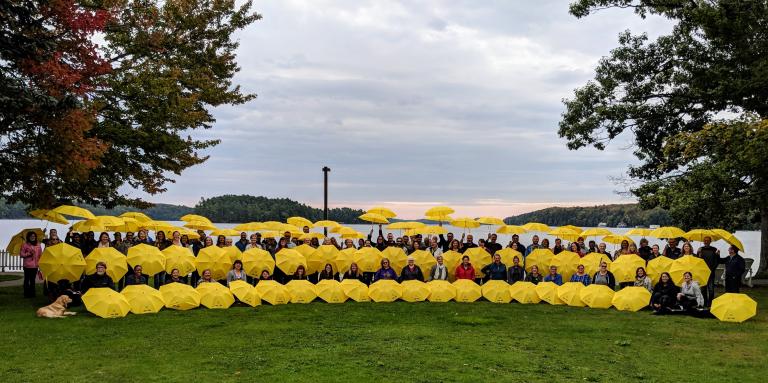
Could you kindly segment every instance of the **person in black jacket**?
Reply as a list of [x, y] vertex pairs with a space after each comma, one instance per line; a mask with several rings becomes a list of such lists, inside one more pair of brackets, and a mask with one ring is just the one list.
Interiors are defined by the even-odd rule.
[[106, 274], [106, 263], [102, 262], [98, 262], [96, 266], [96, 273], [88, 275], [85, 277], [81, 285], [81, 291], [84, 295], [90, 288], [97, 288], [106, 287], [114, 290], [115, 288], [113, 280], [110, 276]]
[[658, 283], [654, 287], [651, 299], [651, 306], [655, 314], [660, 314], [669, 311], [672, 306], [676, 304], [676, 297], [680, 290], [673, 282], [668, 272], [662, 272]]
[[746, 268], [744, 259], [738, 252], [738, 248], [732, 244], [728, 250], [729, 254], [727, 257], [719, 259], [719, 263], [725, 264], [725, 291], [728, 293], [740, 293], [741, 280]]
[[327, 264], [326, 264], [323, 270], [319, 273], [318, 277], [318, 281], [325, 280], [333, 280], [337, 279], [337, 275], [335, 274], [333, 270], [333, 266], [329, 263]]
[[398, 282], [413, 280], [424, 281], [424, 277], [422, 272], [419, 266], [414, 263], [415, 261], [413, 257], [408, 257], [407, 261], [407, 265], [403, 268], [399, 277]]
[[591, 283], [594, 284], [604, 285], [608, 286], [611, 290], [615, 290], [616, 281], [614, 276], [611, 272], [607, 270], [607, 263], [601, 261], [599, 270], [593, 275]]
[[486, 280], [507, 280], [507, 269], [505, 264], [501, 262], [501, 257], [497, 253], [493, 257], [493, 263], [487, 265], [481, 269], [481, 273], [486, 274]]
[[341, 279], [344, 280], [351, 279], [355, 279], [366, 284], [370, 283], [368, 279], [365, 277], [364, 273], [360, 272], [357, 264], [353, 262], [350, 266], [350, 269], [344, 273]]
[[703, 259], [707, 265], [710, 271], [710, 275], [706, 286], [702, 286], [702, 290], [705, 300], [705, 306], [709, 307], [715, 296], [715, 279], [716, 269], [720, 261], [720, 253], [718, 249], [711, 245], [711, 237], [704, 237], [702, 241], [704, 245], [698, 249], [696, 256]]
[[520, 260], [519, 256], [513, 256], [513, 265], [508, 268], [508, 283], [512, 284], [518, 281], [523, 281], [525, 278], [525, 269], [519, 264]]

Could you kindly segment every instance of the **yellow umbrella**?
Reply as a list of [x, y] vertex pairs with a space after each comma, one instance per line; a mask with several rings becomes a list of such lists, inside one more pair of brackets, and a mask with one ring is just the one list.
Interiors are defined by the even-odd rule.
[[669, 226], [667, 227], [662, 227], [652, 230], [649, 236], [657, 238], [680, 238], [684, 237], [685, 233], [684, 231], [676, 227]]
[[124, 225], [126, 221], [124, 219], [112, 216], [97, 216], [87, 220], [84, 222], [89, 222], [91, 226], [102, 226], [106, 227], [111, 226], [119, 226]]
[[90, 312], [102, 318], [112, 318], [125, 317], [131, 309], [130, 304], [123, 295], [107, 287], [91, 288], [82, 296], [82, 301], [86, 309]]
[[331, 228], [340, 226], [339, 222], [328, 220], [321, 220], [314, 223], [314, 227], [318, 227]]
[[635, 254], [625, 254], [620, 256], [612, 263], [608, 265], [608, 269], [612, 272], [617, 282], [633, 282], [636, 278], [636, 274], [637, 268], [641, 267], [646, 268], [646, 263], [642, 258]]
[[557, 228], [552, 230], [548, 232], [548, 234], [557, 237], [561, 238], [567, 236], [571, 237], [574, 236], [579, 236], [581, 232], [582, 231], [576, 231], [571, 228], [565, 227], [559, 227]]
[[535, 286], [536, 291], [540, 299], [552, 305], [559, 305], [566, 304], [560, 298], [558, 294], [558, 286], [553, 282], [541, 282]]
[[210, 219], [201, 215], [192, 214], [189, 214], [182, 216], [179, 220], [187, 222], [195, 221], [199, 221], [211, 223]]
[[228, 288], [219, 283], [201, 283], [196, 289], [200, 294], [200, 304], [210, 309], [225, 309], [230, 307], [235, 302], [234, 297]]
[[[421, 268], [423, 274], [427, 274], [431, 268], [433, 266], [437, 264], [436, 260], [429, 251], [423, 250], [417, 250], [408, 255], [414, 258], [414, 263]], [[399, 273], [400, 270], [395, 270]]]
[[448, 215], [426, 215], [425, 218], [427, 220], [439, 222], [449, 222], [453, 220], [453, 218]]
[[613, 235], [613, 234], [610, 230], [603, 228], [591, 228], [581, 232], [580, 236], [582, 237], [601, 236]]
[[580, 299], [580, 292], [584, 287], [583, 283], [577, 282], [567, 282], [557, 288], [557, 294], [560, 299], [566, 304], [570, 306], [577, 307], [584, 307], [585, 303]]
[[153, 275], [164, 271], [166, 258], [164, 254], [156, 247], [145, 244], [139, 244], [129, 248], [126, 259], [131, 268], [137, 265], [141, 265], [144, 274]]
[[525, 266], [526, 272], [531, 272], [531, 267], [535, 265], [538, 266], [539, 273], [546, 275], [550, 265], [550, 263], [554, 255], [552, 251], [548, 249], [535, 249], [526, 257], [525, 262]]
[[297, 251], [301, 254], [306, 258], [316, 251], [317, 250], [313, 247], [307, 244], [303, 244], [292, 248]]
[[360, 215], [358, 218], [364, 221], [379, 224], [388, 224], [389, 222], [386, 217], [383, 216], [379, 214], [371, 213], [367, 213]]
[[626, 232], [624, 235], [629, 236], [636, 236], [645, 237], [650, 236], [650, 235], [652, 231], [651, 229], [639, 228], [633, 228]]
[[130, 311], [135, 314], [139, 314], [158, 313], [165, 305], [165, 301], [160, 291], [143, 284], [126, 286], [121, 292], [121, 293], [129, 303]]
[[430, 294], [430, 290], [426, 283], [416, 280], [409, 280], [401, 283], [402, 290], [402, 294], [401, 299], [408, 302], [420, 302], [426, 300]]
[[[357, 250], [354, 254], [354, 262], [357, 263], [359, 269], [363, 272], [375, 272], [379, 269], [382, 258], [381, 252], [377, 249], [373, 247], [364, 247]], [[397, 273], [400, 270], [396, 270]]]
[[649, 261], [647, 264], [646, 274], [649, 276], [654, 283], [658, 282], [662, 272], [669, 272], [673, 262], [671, 258], [664, 256], [659, 256]]
[[474, 281], [465, 279], [460, 279], [453, 282], [456, 293], [454, 300], [457, 302], [462, 302], [466, 303], [473, 302], [477, 300], [482, 296], [482, 292], [480, 286], [475, 283]]
[[210, 230], [215, 231], [219, 229], [209, 222], [201, 221], [190, 221], [186, 223], [183, 226], [190, 229], [199, 230]]
[[309, 227], [310, 229], [314, 227], [314, 224], [309, 220], [305, 218], [297, 216], [293, 216], [295, 217], [290, 217], [285, 221], [289, 224], [297, 227], [302, 228], [305, 226]]
[[561, 251], [561, 252], [553, 256], [550, 262], [550, 266], [557, 266], [558, 273], [562, 275], [564, 280], [569, 280], [574, 273], [576, 273], [578, 265], [581, 264], [581, 259], [578, 254], [570, 251]]
[[317, 297], [317, 293], [315, 287], [312, 283], [307, 280], [292, 280], [286, 284], [286, 288], [291, 298], [290, 301], [292, 303], [310, 303]]
[[342, 288], [345, 295], [351, 299], [357, 302], [366, 302], [370, 301], [369, 290], [368, 286], [356, 279], [344, 279], [341, 283]]
[[639, 286], [629, 286], [631, 287], [626, 287], [617, 292], [615, 292], [612, 301], [613, 306], [618, 310], [623, 311], [629, 311], [636, 312], [646, 307], [650, 304], [651, 294], [646, 288]]
[[367, 213], [377, 214], [382, 216], [386, 218], [392, 218], [396, 217], [396, 214], [391, 210], [385, 207], [377, 206], [372, 208], [368, 210], [367, 209]]
[[292, 299], [286, 287], [278, 282], [271, 280], [262, 280], [257, 284], [255, 288], [262, 301], [266, 301], [272, 305], [287, 304]]
[[452, 219], [454, 220], [450, 221], [451, 226], [452, 226], [460, 228], [469, 229], [476, 228], [480, 226], [480, 223], [469, 217], [459, 217], [461, 218]]
[[260, 276], [263, 270], [267, 270], [270, 274], [273, 274], [275, 266], [275, 262], [270, 253], [265, 250], [256, 248], [252, 248], [243, 252], [242, 257], [243, 267], [247, 274], [256, 277]]
[[517, 281], [510, 288], [511, 297], [518, 302], [524, 304], [535, 304], [540, 302], [541, 300], [536, 290], [536, 285], [530, 282]]
[[225, 253], [224, 249], [216, 246], [209, 246], [200, 250], [196, 259], [196, 269], [201, 276], [206, 269], [211, 271], [212, 279], [217, 280], [225, 279], [228, 271], [232, 268], [229, 257]]
[[702, 287], [706, 285], [711, 272], [705, 261], [703, 259], [690, 255], [686, 255], [673, 261], [670, 267], [669, 272], [672, 279], [677, 286], [680, 286], [684, 280], [684, 272], [691, 272], [693, 279], [699, 283]]
[[501, 234], [522, 234], [527, 233], [528, 230], [522, 227], [523, 226], [509, 225], [505, 225], [500, 227], [496, 230], [496, 233]]
[[745, 294], [735, 293], [726, 293], [712, 300], [710, 312], [721, 321], [730, 322], [743, 322], [757, 315], [757, 302]]
[[348, 234], [342, 234], [341, 237], [343, 239], [362, 239], [366, 237], [365, 235], [359, 232], [354, 232], [356, 233]]
[[395, 246], [391, 246], [384, 249], [381, 253], [382, 258], [387, 258], [390, 262], [390, 266], [394, 269], [398, 271], [403, 269], [407, 263], [407, 256], [405, 252], [401, 247]]
[[239, 301], [247, 304], [253, 307], [261, 305], [261, 299], [255, 288], [251, 285], [244, 281], [240, 280], [236, 280], [229, 283], [229, 287], [230, 291]]
[[113, 281], [117, 281], [127, 274], [128, 268], [125, 255], [124, 255], [114, 248], [109, 247], [107, 248], [96, 248], [85, 258], [86, 262], [85, 274], [92, 274], [96, 272], [96, 264], [99, 262], [103, 262], [107, 265], [106, 272]]
[[495, 217], [483, 216], [484, 217], [479, 217], [476, 221], [481, 224], [505, 226], [505, 225], [504, 221], [500, 219]]
[[136, 212], [126, 212], [122, 214], [121, 213], [120, 217], [127, 218], [132, 218], [140, 222], [145, 222], [152, 221], [152, 218], [145, 214], [146, 213]]
[[225, 254], [228, 258], [230, 262], [230, 267], [234, 262], [236, 260], [242, 260], [242, 252], [235, 246], [225, 246], [223, 249]]
[[703, 242], [705, 237], [709, 237], [712, 241], [716, 241], [720, 239], [720, 236], [716, 233], [710, 230], [704, 229], [695, 229], [689, 231], [685, 233], [684, 238], [690, 241], [694, 241]]
[[425, 226], [418, 228], [414, 229], [414, 232], [418, 234], [428, 235], [429, 234], [433, 235], [446, 234], [448, 233], [447, 229], [444, 228], [439, 226]]
[[[447, 251], [442, 254], [444, 261], [444, 263], [448, 269], [448, 272], [450, 276], [454, 275], [456, 269], [461, 262], [463, 254], [452, 250]], [[522, 262], [522, 257], [521, 260]]]
[[549, 231], [550, 230], [549, 226], [542, 223], [530, 222], [523, 225], [521, 226], [528, 231], [540, 232], [545, 233]]
[[607, 286], [593, 284], [583, 288], [579, 293], [579, 297], [581, 301], [591, 308], [602, 308], [606, 309], [611, 307], [614, 294], [614, 291]]
[[393, 280], [380, 280], [373, 283], [369, 286], [369, 297], [375, 302], [393, 302], [401, 297], [403, 290], [402, 286]]
[[635, 243], [633, 239], [625, 235], [622, 235], [614, 234], [612, 235], [608, 235], [604, 237], [603, 236], [603, 241], [607, 243], [614, 244], [619, 244], [624, 241], [626, 241], [630, 244]]
[[136, 232], [143, 228], [144, 222], [135, 221], [133, 222], [126, 222], [122, 225], [114, 226], [110, 226], [106, 228], [106, 231], [119, 232]]
[[[307, 273], [310, 274], [324, 270], [326, 264], [331, 264], [336, 272], [335, 263], [336, 257], [339, 252], [333, 245], [323, 245], [316, 249], [309, 247], [313, 250], [306, 256], [307, 262]], [[304, 245], [296, 247], [297, 251], [299, 247], [306, 246]]]
[[501, 280], [490, 280], [482, 285], [481, 290], [483, 295], [488, 301], [496, 303], [510, 303], [511, 299], [510, 285], [506, 282]]
[[66, 280], [73, 282], [79, 280], [86, 267], [86, 263], [79, 249], [65, 243], [56, 244], [45, 248], [39, 262], [40, 271], [47, 280], [55, 283], [61, 280]]
[[311, 239], [315, 238], [319, 240], [324, 239], [325, 235], [321, 233], [316, 232], [312, 232], [310, 233], [304, 233], [299, 236], [299, 240]]
[[178, 310], [188, 310], [196, 308], [200, 305], [200, 293], [191, 286], [176, 282], [162, 285], [159, 290], [163, 297], [166, 308]]
[[340, 282], [333, 280], [322, 280], [314, 287], [316, 288], [317, 296], [324, 301], [328, 303], [343, 303], [347, 300], [347, 296], [345, 295], [344, 290]]
[[603, 261], [609, 265], [612, 263], [611, 259], [607, 255], [600, 253], [593, 253], [588, 254], [581, 258], [580, 263], [584, 265], [586, 273], [591, 276], [599, 270], [599, 266]]
[[213, 230], [210, 234], [210, 236], [217, 236], [222, 235], [226, 237], [231, 237], [240, 236], [240, 232], [236, 230], [232, 229], [215, 229], [217, 230]]
[[449, 282], [445, 280], [434, 280], [427, 283], [427, 286], [431, 292], [427, 298], [430, 302], [447, 302], [454, 299], [456, 296], [456, 289], [454, 285]]
[[38, 243], [43, 239], [44, 235], [43, 230], [39, 228], [27, 228], [14, 235], [11, 239], [6, 249], [11, 255], [19, 256], [20, 254], [21, 247], [26, 241], [26, 237], [29, 232], [34, 232], [36, 235]]
[[356, 249], [351, 247], [340, 251], [339, 250], [334, 259], [335, 270], [336, 270], [340, 273], [344, 273], [350, 269], [351, 264], [355, 262], [354, 260]]
[[94, 221], [90, 220], [86, 220], [80, 221], [72, 225], [73, 231], [83, 233], [92, 231], [95, 232], [101, 232], [109, 230], [105, 226], [98, 224], [94, 223]]
[[454, 209], [451, 208], [447, 206], [436, 206], [429, 209], [425, 212], [425, 216], [445, 216], [455, 213]]
[[570, 229], [573, 231], [577, 233], [581, 233], [583, 230], [583, 228], [573, 225], [564, 225], [560, 227]]
[[86, 219], [91, 219], [96, 217], [93, 213], [86, 209], [75, 206], [69, 205], [62, 205], [58, 207], [51, 210], [54, 212], [63, 215], [78, 217]]
[[39, 209], [33, 210], [30, 213], [31, 216], [39, 219], [60, 224], [67, 225], [69, 224], [69, 221], [62, 215], [53, 211], [45, 209]]
[[478, 274], [480, 269], [493, 262], [490, 253], [483, 249], [479, 247], [474, 247], [466, 250], [463, 255], [469, 256], [471, 263], [475, 269]]
[[730, 244], [736, 246], [739, 250], [744, 251], [744, 246], [741, 241], [732, 234], [722, 229], [712, 229], [712, 232], [716, 233], [721, 239]]
[[292, 249], [282, 248], [276, 255], [276, 266], [280, 269], [286, 274], [291, 275], [295, 273], [297, 269], [301, 264], [306, 269], [307, 265], [306, 262], [306, 258], [297, 251]]
[[165, 271], [170, 274], [175, 269], [179, 270], [180, 275], [186, 275], [194, 271], [196, 267], [196, 259], [190, 249], [176, 245], [171, 245], [162, 251], [166, 258], [165, 267]]
[[237, 225], [232, 228], [235, 230], [249, 232], [260, 231], [265, 230], [265, 226], [263, 223], [259, 222], [249, 222], [247, 223], [242, 223]]
[[412, 221], [404, 221], [400, 222], [396, 222], [388, 225], [386, 229], [395, 230], [413, 229], [420, 228], [426, 226], [424, 223]]

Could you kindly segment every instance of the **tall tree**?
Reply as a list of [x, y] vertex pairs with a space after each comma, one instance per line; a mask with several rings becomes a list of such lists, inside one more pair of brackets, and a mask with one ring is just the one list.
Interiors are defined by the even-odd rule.
[[195, 129], [212, 127], [215, 121], [209, 110], [218, 105], [245, 103], [256, 96], [242, 92], [231, 80], [239, 69], [235, 61], [235, 51], [238, 46], [232, 34], [261, 18], [251, 11], [251, 1], [236, 7], [234, 0], [12, 0], [0, 3], [0, 169], [0, 197], [26, 203], [33, 207], [47, 207], [63, 201], [74, 201], [111, 206], [119, 204], [146, 205], [144, 201], [126, 196], [120, 189], [126, 185], [153, 194], [162, 192], [173, 175], [208, 159], [198, 152], [219, 142], [195, 139], [189, 134]]
[[599, 62], [594, 80], [576, 90], [573, 98], [564, 100], [566, 108], [560, 123], [559, 135], [568, 140], [568, 147], [575, 150], [589, 145], [603, 150], [608, 142], [628, 130], [634, 135], [634, 153], [641, 161], [641, 165], [629, 168], [629, 175], [641, 184], [631, 190], [645, 207], [661, 206], [670, 209], [672, 215], [685, 227], [716, 225], [732, 229], [748, 215], [761, 220], [761, 259], [759, 270], [766, 270], [768, 253], [768, 199], [758, 185], [764, 185], [764, 174], [738, 153], [759, 133], [768, 117], [768, 1], [710, 0], [580, 0], [571, 4], [570, 12], [578, 18], [611, 8], [630, 8], [643, 19], [650, 14], [660, 15], [674, 22], [672, 32], [651, 41], [646, 34], [634, 35], [628, 31], [620, 34], [618, 46]]

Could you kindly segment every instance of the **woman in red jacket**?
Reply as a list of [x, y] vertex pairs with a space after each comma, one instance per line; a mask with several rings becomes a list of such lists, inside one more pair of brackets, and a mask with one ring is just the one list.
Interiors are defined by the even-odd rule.
[[464, 279], [475, 280], [475, 271], [473, 267], [469, 261], [469, 257], [465, 255], [462, 258], [462, 262], [457, 268], [455, 272], [455, 277], [458, 281], [458, 279]]

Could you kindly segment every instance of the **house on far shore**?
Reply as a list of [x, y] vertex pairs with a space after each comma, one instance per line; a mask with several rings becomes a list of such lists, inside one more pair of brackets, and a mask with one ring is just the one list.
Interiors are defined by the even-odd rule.
[[617, 224], [617, 228], [625, 228], [627, 227], [626, 223], [622, 221]]
[[607, 227], [607, 223], [603, 222], [601, 222], [596, 226], [599, 227]]

